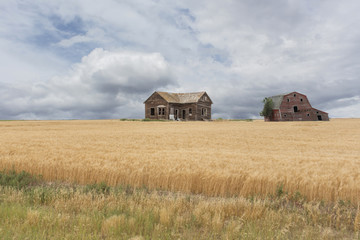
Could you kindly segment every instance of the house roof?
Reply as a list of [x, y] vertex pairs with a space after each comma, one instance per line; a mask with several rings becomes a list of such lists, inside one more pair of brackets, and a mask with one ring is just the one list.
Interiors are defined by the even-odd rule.
[[[164, 92], [160, 92], [156, 91], [155, 93], [157, 93], [165, 100], [170, 103], [193, 103], [198, 102], [203, 95], [207, 93], [205, 91], [201, 92], [183, 93], [176, 93]], [[210, 97], [209, 100], [211, 101]]]

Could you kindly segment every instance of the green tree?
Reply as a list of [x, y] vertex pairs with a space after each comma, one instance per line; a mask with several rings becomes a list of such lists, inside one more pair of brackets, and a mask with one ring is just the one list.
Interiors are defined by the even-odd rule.
[[271, 116], [273, 108], [273, 102], [271, 98], [264, 98], [263, 101], [264, 105], [263, 109], [260, 113], [260, 116], [269, 117]]

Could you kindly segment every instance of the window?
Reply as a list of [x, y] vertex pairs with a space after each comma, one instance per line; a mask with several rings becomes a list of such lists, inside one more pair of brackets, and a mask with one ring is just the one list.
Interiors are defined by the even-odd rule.
[[158, 115], [165, 115], [165, 108], [161, 107], [159, 108], [158, 109]]
[[207, 116], [207, 109], [206, 108], [202, 108], [202, 116]]
[[292, 95], [295, 97], [296, 97], [296, 94]]
[[307, 116], [309, 117], [310, 115], [308, 112]]
[[204, 101], [207, 101], [207, 96], [204, 96]]
[[294, 112], [298, 112], [298, 107], [296, 106], [293, 107], [294, 111]]
[[189, 108], [189, 115], [192, 115], [192, 108]]
[[150, 115], [153, 116], [155, 115], [155, 108], [151, 108], [150, 111]]
[[286, 117], [288, 115], [284, 114], [283, 116]]
[[301, 97], [300, 101], [303, 102], [303, 99]]
[[287, 102], [290, 102], [290, 99], [288, 97]]

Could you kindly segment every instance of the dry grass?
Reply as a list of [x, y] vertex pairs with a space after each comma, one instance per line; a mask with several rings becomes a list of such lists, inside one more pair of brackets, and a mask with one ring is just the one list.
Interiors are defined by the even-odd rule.
[[144, 189], [137, 189], [114, 187], [106, 194], [86, 191], [87, 187], [62, 185], [48, 185], [36, 186], [26, 190], [19, 190], [12, 188], [0, 186], [0, 239], [140, 239], [278, 239], [359, 239], [358, 223], [356, 219], [359, 215], [359, 209], [350, 205], [328, 204], [322, 205], [316, 202], [301, 202], [301, 207], [290, 201], [285, 197], [273, 199], [255, 199], [251, 200], [240, 197], [229, 198], [217, 197], [206, 197], [202, 195], [191, 195]]
[[[115, 120], [89, 121], [8, 121], [0, 122], [0, 168], [23, 170], [36, 174], [42, 174], [45, 180], [53, 181], [58, 180], [86, 184], [104, 181], [111, 185], [123, 184], [190, 193], [200, 193], [212, 196], [226, 196], [231, 195], [248, 196], [252, 195], [263, 196], [274, 194], [279, 184], [283, 184], [285, 190], [291, 193], [299, 192], [310, 200], [322, 200], [336, 201], [340, 199], [358, 202], [360, 197], [360, 119], [334, 119], [329, 122], [304, 122], [266, 123], [262, 121], [244, 122], [130, 122]], [[108, 223], [104, 223], [104, 230], [108, 228], [119, 219], [110, 219]], [[169, 216], [162, 212], [161, 220], [165, 225]], [[216, 227], [218, 223], [215, 217], [212, 224]]]

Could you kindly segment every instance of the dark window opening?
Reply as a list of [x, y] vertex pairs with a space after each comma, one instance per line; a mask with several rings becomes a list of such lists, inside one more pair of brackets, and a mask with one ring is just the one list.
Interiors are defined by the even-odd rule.
[[158, 108], [158, 115], [165, 115], [165, 108]]
[[290, 102], [290, 99], [287, 99], [287, 102]]
[[310, 115], [308, 112], [307, 116], [309, 117]]
[[296, 97], [296, 94], [294, 94], [294, 97]]
[[189, 115], [193, 114], [192, 113], [192, 108], [189, 108]]
[[284, 114], [283, 116], [286, 117], [288, 115]]
[[202, 108], [202, 116], [207, 116], [207, 109], [206, 108]]
[[182, 113], [182, 118], [185, 119], [186, 117], [186, 110], [183, 110]]
[[303, 102], [303, 99], [301, 97], [300, 101]]
[[292, 107], [294, 108], [294, 112], [298, 112], [298, 107], [296, 106]]
[[319, 115], [317, 116], [319, 121], [322, 121], [322, 117], [323, 116]]
[[153, 116], [155, 115], [155, 108], [151, 108], [150, 111], [151, 109], [150, 113], [151, 111], [150, 115]]

